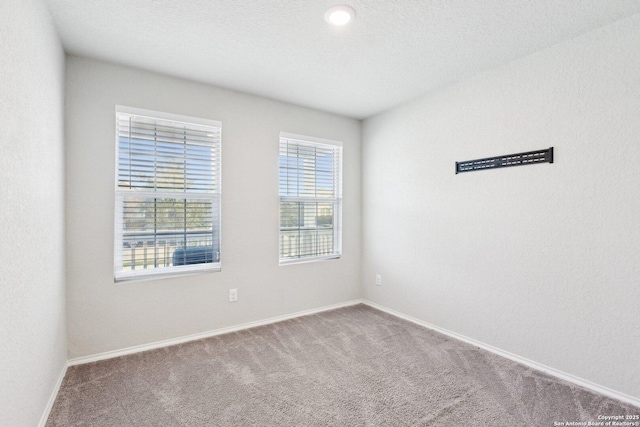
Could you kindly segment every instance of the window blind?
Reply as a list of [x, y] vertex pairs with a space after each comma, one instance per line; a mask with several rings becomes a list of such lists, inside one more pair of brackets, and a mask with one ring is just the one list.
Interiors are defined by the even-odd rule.
[[279, 256], [281, 264], [319, 259], [334, 258], [341, 256], [342, 246], [341, 216], [342, 212], [342, 146], [339, 142], [282, 133], [280, 137], [279, 164], [280, 228]]
[[116, 153], [115, 278], [120, 281], [139, 277], [205, 270], [219, 270], [220, 263], [221, 126], [219, 122], [118, 106], [116, 110]]

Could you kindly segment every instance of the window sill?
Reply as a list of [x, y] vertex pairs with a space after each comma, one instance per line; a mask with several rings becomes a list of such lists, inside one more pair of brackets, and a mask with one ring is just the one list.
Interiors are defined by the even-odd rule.
[[311, 263], [315, 262], [333, 260], [341, 258], [341, 254], [335, 254], [331, 255], [314, 257], [309, 257], [290, 259], [280, 259], [279, 264], [281, 266], [298, 264]]
[[179, 271], [174, 270], [172, 271], [132, 275], [126, 275], [118, 277], [114, 277], [114, 283], [147, 281], [181, 277], [209, 273], [221, 272], [221, 266], [219, 264], [215, 266], [207, 268], [189, 268]]

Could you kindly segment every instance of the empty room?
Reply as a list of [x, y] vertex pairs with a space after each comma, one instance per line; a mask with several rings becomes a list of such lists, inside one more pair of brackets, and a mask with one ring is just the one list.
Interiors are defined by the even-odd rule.
[[1, 223], [0, 326], [0, 427], [119, 426], [640, 426], [640, 0], [337, 1], [323, 0], [0, 0]]

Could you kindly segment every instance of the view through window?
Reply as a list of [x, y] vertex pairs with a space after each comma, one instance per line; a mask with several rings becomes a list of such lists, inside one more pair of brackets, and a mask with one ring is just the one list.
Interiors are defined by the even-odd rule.
[[335, 258], [341, 256], [342, 165], [342, 144], [338, 142], [282, 133], [280, 137], [279, 164], [280, 228], [279, 256], [281, 264], [317, 259]]
[[116, 186], [115, 263], [115, 276], [117, 281], [160, 274], [172, 274], [197, 270], [216, 270], [220, 268], [220, 172], [221, 124], [214, 121], [117, 106], [116, 113], [117, 180]]

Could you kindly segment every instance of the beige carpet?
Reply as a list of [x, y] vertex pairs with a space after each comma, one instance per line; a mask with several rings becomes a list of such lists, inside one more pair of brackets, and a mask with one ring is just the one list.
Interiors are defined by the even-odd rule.
[[69, 368], [47, 424], [52, 426], [509, 426], [553, 426], [555, 422], [597, 421], [598, 415], [640, 414], [640, 409], [596, 394], [363, 305], [358, 305], [175, 346]]

